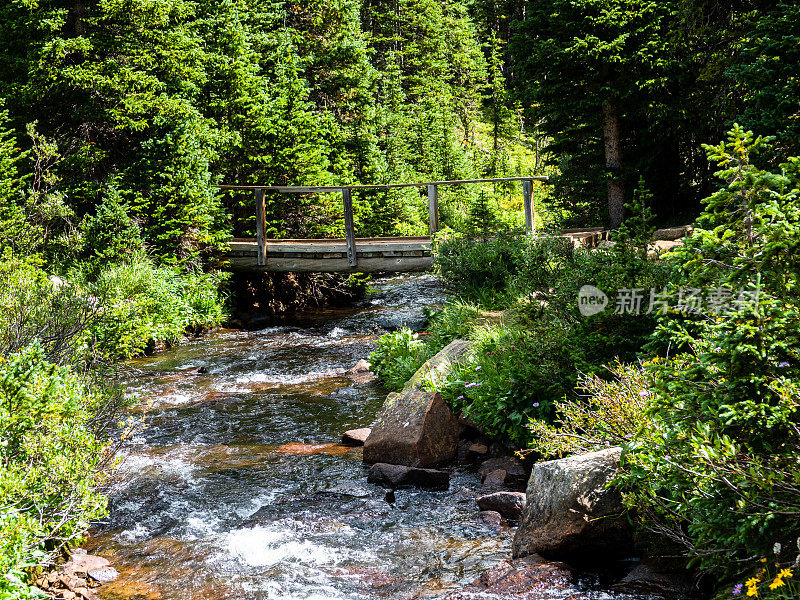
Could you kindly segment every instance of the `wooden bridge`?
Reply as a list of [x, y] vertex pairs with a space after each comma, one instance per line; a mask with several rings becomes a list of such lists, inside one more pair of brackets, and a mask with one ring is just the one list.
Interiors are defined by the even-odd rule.
[[[426, 270], [432, 265], [431, 236], [439, 231], [438, 186], [521, 181], [523, 190], [523, 204], [527, 231], [532, 234], [535, 230], [535, 214], [532, 199], [533, 181], [547, 181], [545, 176], [436, 181], [431, 182], [375, 185], [327, 186], [218, 186], [222, 189], [254, 192], [257, 238], [237, 238], [229, 243], [230, 249], [228, 256], [231, 270], [238, 271], [339, 272], [405, 272]], [[418, 237], [370, 238], [356, 238], [353, 215], [352, 192], [359, 190], [385, 190], [408, 187], [427, 188], [430, 236]], [[342, 193], [345, 239], [266, 239], [265, 195], [268, 191], [289, 194]]]

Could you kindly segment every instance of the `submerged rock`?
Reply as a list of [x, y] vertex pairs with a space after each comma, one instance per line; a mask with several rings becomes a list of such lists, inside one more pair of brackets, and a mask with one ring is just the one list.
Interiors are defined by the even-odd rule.
[[448, 472], [432, 469], [425, 469], [393, 464], [377, 463], [372, 466], [369, 472], [367, 481], [376, 484], [394, 489], [400, 487], [420, 487], [444, 490], [448, 489], [450, 476]]
[[87, 574], [91, 579], [100, 583], [107, 583], [116, 580], [119, 576], [119, 572], [114, 568], [109, 566], [101, 568], [89, 570]]
[[561, 559], [597, 554], [609, 559], [630, 550], [632, 544], [631, 529], [623, 515], [623, 508], [619, 491], [605, 487], [617, 470], [621, 448], [610, 448], [599, 451], [535, 464], [527, 487], [527, 500], [522, 519], [514, 539], [513, 554], [515, 558], [535, 554]]
[[499, 526], [502, 521], [502, 516], [499, 512], [491, 510], [480, 511], [479, 516], [480, 520], [485, 524], [495, 526]]
[[381, 462], [418, 467], [427, 467], [453, 459], [456, 454], [459, 430], [458, 421], [440, 395], [415, 389], [406, 389], [399, 393], [389, 394], [364, 445], [363, 460], [367, 463], [377, 463]]
[[490, 568], [477, 579], [462, 589], [446, 596], [444, 600], [472, 600], [478, 598], [491, 598], [497, 600], [547, 600], [567, 597], [571, 600], [588, 600], [589, 596], [583, 594], [574, 589], [575, 571], [564, 563], [545, 561], [541, 556], [531, 555], [524, 558], [513, 560], [504, 560]]
[[495, 511], [507, 518], [518, 519], [521, 517], [526, 501], [526, 494], [521, 492], [514, 492], [502, 491], [478, 497], [476, 500], [478, 507], [483, 511]]
[[342, 437], [342, 444], [348, 446], [363, 446], [371, 431], [371, 428], [358, 428], [360, 429], [347, 430]]

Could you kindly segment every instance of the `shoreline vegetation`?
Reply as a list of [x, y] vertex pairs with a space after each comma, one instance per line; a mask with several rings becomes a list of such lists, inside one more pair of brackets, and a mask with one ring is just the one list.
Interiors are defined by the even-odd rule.
[[[747, 593], [772, 598], [794, 598], [797, 590], [800, 429], [798, 306], [795, 291], [798, 272], [800, 161], [791, 157], [775, 173], [756, 167], [752, 159], [769, 141], [735, 127], [719, 146], [706, 146], [710, 162], [719, 165], [720, 189], [707, 199], [690, 238], [661, 256], [648, 251], [652, 232], [643, 203], [629, 205], [629, 216], [610, 243], [597, 249], [574, 248], [560, 240], [499, 235], [482, 239], [453, 235], [439, 240], [434, 269], [454, 294], [442, 310], [432, 313], [427, 331], [418, 333], [405, 329], [383, 335], [370, 361], [376, 374], [392, 389], [397, 389], [421, 364], [455, 338], [473, 341], [473, 358], [454, 367], [445, 380], [432, 385], [454, 409], [498, 439], [513, 442], [528, 459], [545, 460], [622, 446], [621, 468], [610, 484], [621, 492], [629, 517], [640, 529], [639, 553], [651, 560], [681, 557], [707, 595], [711, 589], [720, 598]], [[611, 298], [605, 310], [587, 316], [580, 313], [581, 288], [589, 282]], [[641, 302], [631, 302], [635, 289]]]
[[[789, 598], [796, 594], [799, 497], [798, 320], [800, 141], [800, 6], [781, 0], [709, 3], [680, 0], [543, 0], [535, 3], [450, 0], [344, 0], [340, 3], [183, 0], [11, 0], [0, 12], [0, 599], [34, 598], [33, 577], [105, 511], [103, 480], [125, 429], [125, 396], [114, 382], [114, 364], [233, 318], [242, 324], [261, 315], [347, 299], [363, 290], [366, 280], [292, 275], [246, 279], [225, 274], [226, 241], [254, 234], [252, 197], [220, 192], [216, 184], [340, 185], [548, 174], [551, 185], [533, 185], [539, 231], [598, 225], [615, 227], [615, 243], [594, 251], [573, 249], [549, 238], [525, 239], [518, 186], [450, 187], [439, 199], [442, 230], [436, 241], [436, 269], [455, 294], [446, 308], [431, 315], [427, 336], [404, 330], [384, 336], [374, 361], [387, 386], [394, 387], [451, 338], [470, 338], [481, 351], [440, 389], [448, 403], [539, 459], [620, 443], [624, 448], [617, 484], [643, 532], [656, 530], [678, 546], [725, 597]], [[337, 195], [267, 196], [267, 234], [277, 238], [343, 236], [344, 220]], [[358, 235], [425, 235], [428, 219], [426, 200], [411, 189], [368, 192], [353, 199]], [[646, 253], [650, 229], [695, 221], [697, 227], [683, 245], [653, 261]], [[585, 283], [608, 295], [610, 309], [588, 317], [579, 314], [576, 298]], [[616, 315], [617, 293], [628, 289]]]

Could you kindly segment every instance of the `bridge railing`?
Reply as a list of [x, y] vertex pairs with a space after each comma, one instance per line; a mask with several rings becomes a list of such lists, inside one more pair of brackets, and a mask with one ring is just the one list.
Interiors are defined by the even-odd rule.
[[535, 210], [532, 199], [533, 181], [548, 181], [547, 176], [523, 176], [521, 177], [490, 178], [463, 180], [447, 180], [411, 183], [354, 185], [340, 186], [253, 186], [219, 185], [219, 189], [238, 191], [253, 191], [255, 198], [256, 227], [258, 254], [258, 265], [264, 265], [266, 260], [266, 218], [265, 195], [267, 191], [288, 194], [341, 193], [343, 206], [347, 256], [350, 266], [356, 266], [356, 240], [353, 213], [352, 190], [384, 190], [411, 187], [426, 188], [428, 199], [429, 231], [431, 236], [439, 231], [438, 186], [486, 183], [513, 182], [518, 181], [522, 182], [526, 231], [532, 235], [535, 231]]

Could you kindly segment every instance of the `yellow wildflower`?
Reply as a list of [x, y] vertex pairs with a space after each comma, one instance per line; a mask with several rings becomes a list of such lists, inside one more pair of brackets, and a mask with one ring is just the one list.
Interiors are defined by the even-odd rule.
[[760, 559], [761, 564], [762, 563], [766, 563], [767, 562], [767, 558], [764, 558]]
[[778, 573], [778, 577], [785, 578], [790, 578], [794, 575], [792, 570], [788, 568], [784, 568]]
[[758, 597], [758, 591], [756, 587], [749, 587], [747, 591], [747, 595], [748, 597], [755, 596], [753, 597]]
[[785, 585], [785, 584], [782, 579], [779, 576], [774, 579], [772, 583], [770, 583], [769, 588], [772, 590], [776, 589]]
[[746, 581], [745, 585], [748, 587], [752, 587], [757, 586], [760, 580], [761, 579], [757, 577], [753, 577]]

